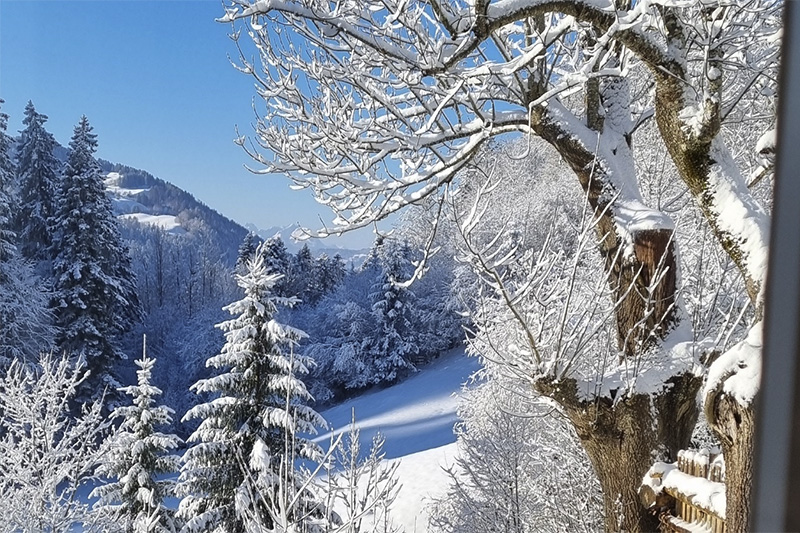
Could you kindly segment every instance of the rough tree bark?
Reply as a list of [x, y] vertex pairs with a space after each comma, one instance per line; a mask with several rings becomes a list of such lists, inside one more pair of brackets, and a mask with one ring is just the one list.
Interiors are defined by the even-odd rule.
[[[725, 166], [727, 152], [720, 139], [721, 122], [722, 78], [709, 78], [708, 98], [700, 103], [705, 111], [703, 123], [697, 128], [687, 128], [681, 114], [688, 104], [684, 83], [687, 74], [680, 63], [674, 63], [669, 70], [650, 65], [656, 83], [655, 102], [656, 121], [666, 147], [682, 179], [695, 199], [717, 240], [742, 274], [749, 297], [755, 309], [755, 321], [760, 320], [764, 304], [760, 298], [764, 272], [752, 264], [754, 260], [744, 249], [741, 235], [732, 234], [723, 224], [719, 207], [712, 202], [718, 185], [710, 180], [713, 166]], [[744, 406], [718, 388], [705, 398], [705, 413], [711, 429], [721, 442], [726, 464], [726, 484], [727, 532], [732, 533], [744, 533], [749, 530], [750, 494], [753, 474], [754, 412], [751, 404]], [[685, 49], [686, 31], [674, 10], [663, 7], [662, 12], [670, 41], [680, 49]], [[766, 239], [766, 218], [749, 195], [748, 190], [742, 189], [737, 196], [749, 213], [763, 216], [761, 232], [753, 232], [752, 238]], [[708, 57], [709, 69], [720, 68], [724, 55], [722, 43], [716, 42], [709, 46]], [[714, 11], [707, 9], [704, 14], [711, 24]], [[736, 188], [734, 176], [728, 178]]]
[[721, 442], [726, 468], [726, 525], [728, 533], [748, 533], [751, 507], [750, 500], [753, 477], [753, 448], [755, 436], [755, 412], [752, 405], [743, 405], [720, 390], [715, 390], [705, 398], [705, 412], [712, 429]]
[[652, 465], [654, 453], [668, 460], [677, 460], [677, 452], [687, 446], [697, 419], [696, 399], [702, 380], [695, 376], [686, 374], [674, 377], [667, 383], [663, 392], [655, 396], [636, 394], [613, 398], [596, 398], [589, 400], [581, 400], [574, 380], [540, 380], [535, 385], [538, 392], [554, 399], [562, 406], [573, 425], [591, 462], [603, 489], [605, 530], [609, 532], [624, 531], [630, 532], [655, 531], [658, 526], [657, 516], [644, 510], [636, 492], [645, 473]]

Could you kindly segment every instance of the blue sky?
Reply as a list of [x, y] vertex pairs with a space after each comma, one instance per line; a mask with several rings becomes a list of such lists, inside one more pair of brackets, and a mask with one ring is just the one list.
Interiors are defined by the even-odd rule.
[[[208, 205], [242, 224], [253, 223], [263, 228], [297, 222], [316, 227], [321, 217], [328, 222], [332, 217], [325, 207], [317, 205], [306, 191], [289, 191], [289, 181], [279, 176], [255, 176], [243, 168], [251, 162], [241, 148], [233, 144], [236, 124], [243, 133], [251, 133], [253, 120], [252, 99], [255, 93], [251, 79], [232, 68], [227, 56], [237, 54], [228, 36], [231, 27], [214, 21], [223, 11], [221, 0], [0, 0], [0, 96], [6, 102], [2, 109], [10, 115], [9, 134], [21, 129], [22, 112], [27, 101], [32, 100], [39, 111], [49, 116], [47, 127], [63, 145], [67, 143], [80, 116], [86, 114], [99, 137], [98, 157], [146, 170], [188, 191]], [[358, 235], [329, 239], [332, 245], [368, 246], [372, 236], [366, 230]]]

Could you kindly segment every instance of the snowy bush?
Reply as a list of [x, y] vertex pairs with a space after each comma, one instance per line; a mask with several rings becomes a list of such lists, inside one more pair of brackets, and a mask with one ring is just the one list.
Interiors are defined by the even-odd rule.
[[489, 531], [501, 531], [510, 533], [599, 531], [602, 527], [600, 486], [586, 456], [568, 422], [555, 405], [542, 401], [532, 401], [524, 394], [521, 383], [498, 377], [492, 377], [478, 386], [465, 392], [459, 412], [462, 421], [456, 426], [459, 455], [455, 465], [448, 472], [452, 481], [447, 494], [431, 505], [430, 530], [445, 533], [483, 533]]
[[84, 363], [70, 360], [67, 356], [55, 357], [51, 354], [43, 354], [36, 365], [14, 361], [5, 377], [0, 378], [0, 511], [0, 527], [4, 531], [32, 533], [69, 531], [80, 525], [91, 532], [95, 520], [83, 495], [88, 491], [85, 487], [96, 479], [96, 470], [107, 451], [103, 443], [109, 431], [109, 424], [101, 412], [101, 399], [82, 406], [79, 414], [73, 416], [71, 408], [78, 388], [86, 378]]

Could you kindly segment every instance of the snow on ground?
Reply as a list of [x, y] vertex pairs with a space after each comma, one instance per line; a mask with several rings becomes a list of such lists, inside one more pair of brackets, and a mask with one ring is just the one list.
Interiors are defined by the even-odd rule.
[[147, 212], [148, 208], [141, 203], [128, 197], [112, 197], [111, 199], [113, 207], [115, 213], [129, 214], [134, 213], [142, 213]]
[[[444, 468], [453, 465], [457, 452], [453, 427], [457, 420], [456, 411], [462, 386], [479, 367], [477, 358], [466, 356], [462, 347], [445, 354], [410, 378], [394, 386], [361, 395], [321, 413], [336, 433], [349, 430], [352, 412], [355, 412], [356, 424], [361, 430], [361, 450], [368, 450], [375, 432], [380, 432], [387, 438], [384, 447], [387, 460], [400, 462], [397, 473], [401, 488], [392, 508], [392, 520], [407, 533], [421, 533], [426, 531], [427, 519], [424, 506], [431, 498], [445, 494], [449, 481]], [[330, 439], [330, 432], [315, 439], [324, 446]]]
[[170, 215], [154, 215], [143, 213], [132, 213], [130, 214], [124, 214], [119, 216], [120, 219], [131, 220], [135, 220], [143, 225], [154, 225], [160, 227], [166, 232], [178, 235], [186, 233], [185, 229], [181, 226], [176, 216]]
[[[445, 354], [413, 376], [394, 386], [361, 395], [321, 413], [337, 434], [349, 429], [352, 414], [354, 410], [357, 425], [362, 431], [361, 439], [364, 447], [368, 448], [373, 435], [378, 431], [386, 437], [385, 451], [387, 458], [396, 458], [439, 447], [456, 441], [452, 430], [457, 418], [456, 414], [461, 386], [480, 367], [476, 358], [466, 356], [462, 347]], [[330, 433], [317, 437], [316, 442], [324, 443], [329, 440]]]
[[123, 176], [119, 173], [115, 172], [109, 172], [106, 176], [104, 183], [106, 190], [115, 196], [122, 197], [132, 197], [149, 190], [149, 188], [130, 189], [119, 186]]
[[424, 533], [427, 529], [428, 514], [425, 508], [430, 501], [445, 494], [449, 485], [450, 479], [444, 469], [453, 466], [457, 453], [457, 443], [453, 443], [423, 451], [390, 461], [400, 461], [397, 472], [400, 488], [396, 499], [391, 508], [391, 518], [395, 526], [405, 533]]

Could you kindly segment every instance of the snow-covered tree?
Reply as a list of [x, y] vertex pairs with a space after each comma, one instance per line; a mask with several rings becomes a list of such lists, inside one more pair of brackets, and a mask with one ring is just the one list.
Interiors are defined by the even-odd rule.
[[[319, 450], [304, 438], [325, 422], [306, 404], [309, 396], [299, 375], [307, 373], [311, 360], [293, 352], [304, 333], [274, 320], [279, 306], [292, 306], [297, 299], [276, 296], [272, 289], [282, 275], [268, 273], [264, 258], [266, 242], [261, 244], [242, 275], [236, 275], [246, 297], [224, 308], [236, 317], [219, 325], [225, 333], [226, 343], [219, 354], [209, 359], [205, 364], [220, 372], [215, 376], [198, 381], [192, 388], [197, 394], [210, 395], [209, 400], [191, 409], [185, 416], [185, 420], [199, 419], [200, 425], [188, 441], [193, 445], [185, 452], [179, 487], [182, 497], [178, 515], [187, 521], [183, 531], [212, 531], [235, 533], [246, 531], [246, 521], [256, 521], [268, 528], [272, 521], [253, 488], [252, 480], [268, 474], [265, 469], [268, 463], [277, 469], [281, 462], [269, 458], [284, 456], [286, 447], [290, 445], [299, 458], [312, 458]], [[290, 477], [289, 471], [284, 468], [284, 475]], [[279, 476], [277, 470], [268, 476]]]
[[0, 261], [0, 324], [0, 369], [6, 368], [13, 359], [20, 359], [31, 362], [36, 360], [40, 352], [52, 349], [56, 332], [53, 326], [53, 314], [49, 308], [50, 294], [42, 284], [41, 278], [36, 275], [32, 265], [15, 253], [6, 261]]
[[243, 272], [247, 261], [252, 258], [256, 251], [260, 240], [254, 232], [248, 232], [241, 244], [238, 250], [238, 255], [236, 263], [236, 267], [237, 271]]
[[458, 413], [460, 420], [455, 429], [459, 452], [454, 466], [449, 469], [450, 485], [447, 493], [435, 500], [431, 507], [428, 531], [447, 533], [482, 533], [488, 531], [511, 533], [554, 532], [597, 532], [602, 526], [599, 503], [602, 497], [599, 486], [572, 427], [552, 406], [538, 400], [531, 401], [524, 381], [484, 372], [480, 384], [464, 391]]
[[350, 270], [337, 289], [322, 299], [310, 314], [304, 327], [309, 334], [309, 340], [304, 346], [304, 353], [316, 361], [311, 385], [316, 401], [327, 401], [333, 398], [345, 396], [350, 391], [362, 389], [375, 383], [372, 362], [372, 345], [378, 330], [375, 315], [372, 311], [369, 293], [378, 273], [377, 268], [366, 271]]
[[302, 305], [316, 304], [315, 295], [319, 293], [318, 286], [318, 281], [315, 276], [315, 260], [306, 242], [296, 254], [289, 259], [288, 271], [286, 275], [286, 288], [287, 294], [298, 297]]
[[321, 478], [321, 492], [327, 497], [327, 509], [338, 508], [340, 524], [329, 529], [333, 533], [391, 533], [395, 530], [392, 524], [391, 509], [400, 487], [396, 472], [401, 462], [387, 462], [383, 450], [385, 438], [380, 432], [374, 436], [368, 454], [362, 454], [360, 432], [353, 417], [349, 431], [339, 440], [335, 442], [328, 454], [331, 460], [326, 465], [326, 475]]
[[[16, 169], [11, 152], [12, 139], [7, 133], [8, 115], [0, 110], [0, 263], [7, 261], [15, 251], [14, 241], [16, 236], [11, 227], [11, 216], [12, 187], [14, 182]], [[3, 282], [3, 274], [0, 272], [0, 282]], [[0, 105], [4, 104], [4, 100], [0, 99]]]
[[275, 282], [274, 293], [278, 296], [298, 296], [298, 294], [290, 293], [288, 289], [291, 259], [284, 243], [280, 236], [275, 236], [265, 241], [267, 244], [263, 248], [265, 267], [270, 274], [281, 274], [284, 276]]
[[[519, 348], [530, 363], [532, 390], [556, 400], [575, 427], [604, 489], [605, 529], [638, 531], [656, 528], [655, 520], [640, 504], [635, 491], [654, 457], [673, 458], [688, 443], [698, 412], [695, 400], [711, 358], [700, 357], [715, 350], [693, 336], [679, 298], [680, 283], [675, 221], [668, 215], [671, 202], [650, 204], [641, 193], [648, 177], [636, 170], [635, 155], [645, 131], [642, 124], [655, 117], [654, 143], [659, 144], [714, 240], [736, 268], [752, 310], [747, 324], [759, 330], [767, 245], [768, 217], [743, 180], [743, 158], [734, 159], [727, 136], [727, 122], [748, 113], [754, 101], [773, 96], [761, 91], [766, 80], [775, 79], [780, 31], [780, 3], [769, 0], [741, 0], [724, 3], [665, 0], [645, 2], [546, 0], [451, 2], [368, 0], [350, 3], [232, 0], [223, 19], [250, 25], [233, 36], [252, 36], [261, 64], [251, 64], [242, 51], [243, 71], [257, 77], [265, 112], [257, 124], [258, 144], [266, 151], [250, 154], [269, 171], [288, 174], [297, 186], [308, 188], [335, 212], [335, 223], [315, 233], [323, 236], [369, 225], [404, 207], [440, 194], [493, 136], [517, 132], [541, 138], [556, 150], [582, 186], [602, 258], [600, 271], [581, 280], [606, 279], [608, 288], [599, 294], [613, 310], [604, 317], [607, 348], [581, 358], [613, 360], [591, 382], [613, 383], [621, 374], [649, 370], [653, 387], [593, 387], [573, 372], [574, 353], [558, 361], [542, 355], [523, 314], [515, 319], [525, 345], [499, 346], [501, 354]], [[730, 395], [738, 377], [759, 372], [757, 340], [736, 336], [743, 343], [726, 357], [717, 358], [705, 394], [710, 420], [727, 453], [728, 531], [747, 529], [754, 388]], [[774, 115], [752, 116], [751, 126], [764, 132], [774, 128]], [[760, 134], [747, 143], [749, 152], [761, 152]]]
[[161, 432], [159, 428], [168, 428], [172, 423], [173, 410], [163, 405], [155, 405], [156, 399], [162, 391], [150, 383], [155, 359], [148, 358], [144, 347], [142, 357], [134, 362], [140, 368], [137, 372], [138, 385], [124, 387], [119, 390], [130, 396], [132, 405], [118, 406], [110, 417], [122, 421], [107, 443], [108, 451], [96, 473], [111, 481], [94, 489], [89, 497], [98, 498], [93, 510], [115, 523], [119, 530], [128, 533], [174, 533], [178, 529], [172, 517], [173, 511], [167, 508], [164, 499], [175, 496], [175, 482], [171, 476], [180, 470], [180, 456], [171, 453], [181, 445], [181, 441], [176, 435]]
[[96, 398], [108, 387], [112, 396], [119, 384], [114, 377], [114, 364], [125, 357], [118, 347], [118, 336], [129, 328], [139, 316], [139, 303], [127, 248], [122, 241], [98, 165], [93, 156], [97, 146], [96, 137], [85, 115], [74, 129], [68, 160], [63, 172], [56, 211], [52, 221], [56, 254], [53, 266], [55, 280], [53, 309], [59, 331], [56, 344], [60, 350], [84, 357], [91, 374], [83, 384], [79, 399]]
[[35, 276], [31, 264], [21, 258], [15, 245], [17, 238], [12, 226], [13, 212], [12, 208], [15, 168], [11, 152], [12, 139], [6, 133], [8, 115], [0, 111], [0, 325], [0, 369], [5, 369], [14, 358], [35, 359], [40, 352], [50, 349], [54, 333], [51, 326], [52, 318], [48, 310], [48, 297], [39, 279]]
[[17, 179], [20, 195], [15, 224], [23, 257], [36, 261], [49, 261], [52, 257], [51, 245], [53, 240], [51, 224], [51, 219], [55, 213], [59, 183], [59, 174], [60, 164], [52, 153], [57, 144], [53, 136], [45, 130], [44, 125], [48, 117], [36, 111], [33, 103], [29, 101], [25, 109], [25, 117], [23, 121], [25, 129], [21, 131], [21, 138], [17, 148]]
[[[331, 442], [325, 454], [314, 462], [306, 460], [299, 464], [301, 458], [293, 446], [286, 446], [282, 455], [271, 457], [263, 445], [257, 445], [251, 457], [251, 465], [256, 471], [252, 486], [245, 496], [261, 502], [270, 518], [269, 526], [253, 513], [249, 514], [247, 526], [255, 533], [396, 533], [391, 517], [391, 507], [399, 489], [396, 473], [399, 462], [385, 463], [383, 450], [384, 438], [379, 434], [374, 437], [368, 454], [362, 454], [359, 431], [353, 419], [349, 432], [335, 436], [331, 435]], [[287, 443], [296, 437], [287, 434]]]
[[102, 406], [100, 400], [85, 405], [77, 416], [72, 413], [71, 404], [81, 383], [87, 377], [82, 362], [75, 362], [65, 355], [58, 358], [44, 353], [36, 366], [16, 359], [11, 365], [6, 376], [0, 379], [0, 501], [0, 518], [3, 531], [30, 533], [71, 531], [82, 525], [89, 532], [95, 520], [82, 496], [86, 484], [94, 480], [94, 473], [105, 452], [103, 443], [110, 425], [102, 414]]
[[392, 382], [416, 369], [411, 359], [421, 351], [413, 323], [415, 297], [414, 293], [399, 284], [410, 279], [414, 269], [411, 263], [411, 251], [407, 243], [399, 243], [392, 239], [384, 239], [377, 248], [380, 267], [379, 275], [375, 281], [370, 296], [378, 328], [373, 337], [374, 341], [372, 345], [373, 354], [372, 369], [376, 380], [382, 382]]
[[321, 254], [316, 261], [314, 278], [316, 279], [316, 283], [317, 293], [313, 295], [313, 300], [316, 304], [323, 297], [337, 288], [344, 278], [346, 271], [346, 267], [341, 255], [337, 253], [332, 258], [325, 254]]
[[318, 338], [307, 347], [307, 354], [317, 362], [319, 379], [329, 391], [326, 395], [317, 393], [317, 397], [334, 396], [342, 396], [348, 391], [359, 390], [376, 383], [375, 376], [372, 371], [372, 340], [377, 328], [374, 315], [369, 308], [364, 306], [364, 302], [348, 301], [337, 303], [330, 301], [331, 305], [326, 307]]

